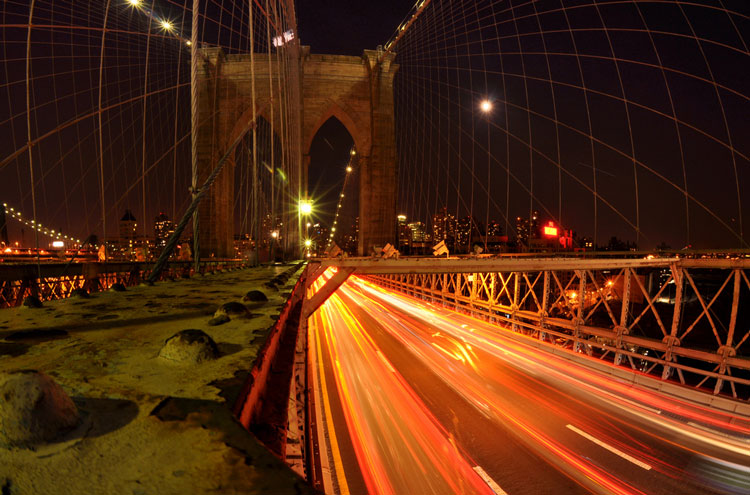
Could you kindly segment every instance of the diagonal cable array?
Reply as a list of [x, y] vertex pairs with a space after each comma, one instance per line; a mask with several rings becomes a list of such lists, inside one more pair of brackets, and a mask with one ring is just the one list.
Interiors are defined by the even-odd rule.
[[577, 245], [589, 242], [603, 247], [627, 240], [646, 250], [658, 247], [747, 248], [748, 201], [744, 197], [750, 163], [750, 62], [750, 7], [743, 1], [623, 0], [522, 0], [436, 1], [418, 3], [385, 47], [395, 53], [399, 69], [395, 80], [400, 183], [399, 207], [411, 219], [429, 223], [444, 209], [471, 226], [470, 233], [486, 243], [487, 225], [499, 223], [513, 240], [522, 224], [549, 221], [574, 232]]
[[[297, 30], [292, 0], [255, 0], [249, 3], [226, 0], [39, 0], [29, 1], [9, 0], [0, 5], [0, 66], [0, 180], [4, 181], [3, 198], [30, 220], [52, 226], [57, 233], [83, 239], [95, 233], [101, 242], [111, 243], [112, 257], [132, 255], [121, 250], [121, 218], [137, 218], [134, 236], [145, 244], [153, 237], [154, 218], [163, 213], [176, 222], [191, 202], [193, 144], [191, 56], [195, 51], [198, 65], [206, 63], [208, 52], [220, 50], [224, 57], [255, 57], [253, 72], [228, 82], [222, 73], [211, 82], [227, 88], [225, 99], [244, 98], [246, 107], [261, 108], [241, 87], [252, 83], [255, 72], [264, 72], [267, 81], [264, 98], [274, 102], [246, 133], [231, 158], [232, 168], [227, 172], [235, 200], [230, 202], [234, 228], [252, 249], [270, 246], [262, 225], [287, 223], [293, 198], [299, 197], [300, 167], [295, 147], [300, 105], [293, 82], [299, 78], [293, 52], [285, 46]], [[218, 108], [199, 113], [199, 127], [218, 119]], [[214, 141], [211, 152], [217, 162], [227, 143]], [[23, 242], [34, 247], [27, 235]]]

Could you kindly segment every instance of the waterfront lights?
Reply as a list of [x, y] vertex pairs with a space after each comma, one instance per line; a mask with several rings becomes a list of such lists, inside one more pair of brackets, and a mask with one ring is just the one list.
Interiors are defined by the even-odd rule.
[[485, 113], [489, 113], [492, 109], [492, 103], [490, 100], [486, 99], [480, 103], [480, 107], [481, 111]]

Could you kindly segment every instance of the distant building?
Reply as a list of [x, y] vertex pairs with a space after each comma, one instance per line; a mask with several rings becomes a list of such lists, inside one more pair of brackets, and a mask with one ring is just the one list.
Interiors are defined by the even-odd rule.
[[480, 237], [482, 237], [482, 225], [471, 216], [467, 216], [457, 220], [456, 235], [456, 244], [455, 248], [456, 252], [467, 252], [471, 251], [471, 244], [479, 241]]
[[0, 241], [6, 246], [10, 245], [8, 234], [6, 219], [6, 208], [5, 204], [0, 204]]
[[530, 239], [539, 237], [539, 213], [537, 210], [533, 210], [530, 218], [526, 219], [519, 216], [516, 219], [516, 237], [519, 248], [524, 251], [529, 250], [529, 243]]
[[169, 220], [168, 215], [161, 213], [154, 219], [154, 229], [155, 245], [158, 247], [164, 247], [170, 237], [175, 231], [175, 227], [173, 222]]
[[409, 236], [410, 243], [422, 243], [427, 241], [427, 238], [425, 224], [418, 221], [409, 223], [408, 226], [410, 233], [410, 238]]
[[436, 244], [441, 241], [446, 241], [446, 245], [450, 247], [453, 245], [456, 237], [457, 222], [455, 216], [447, 211], [447, 207], [443, 207], [441, 211], [433, 215], [433, 240]]
[[397, 216], [398, 247], [399, 250], [404, 247], [409, 245], [410, 239], [410, 230], [407, 223], [407, 219], [406, 215], [402, 214]]
[[119, 223], [119, 237], [121, 246], [128, 246], [132, 247], [135, 241], [137, 225], [136, 220], [131, 210], [126, 209], [125, 213]]

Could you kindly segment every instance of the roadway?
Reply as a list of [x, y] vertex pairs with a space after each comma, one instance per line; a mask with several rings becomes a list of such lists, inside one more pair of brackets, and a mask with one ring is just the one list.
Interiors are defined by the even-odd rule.
[[352, 276], [309, 320], [310, 343], [319, 432], [325, 454], [327, 492], [347, 494], [566, 493], [667, 494], [750, 493], [750, 420], [723, 414], [629, 385], [504, 336], [505, 331], [483, 321], [383, 289]]

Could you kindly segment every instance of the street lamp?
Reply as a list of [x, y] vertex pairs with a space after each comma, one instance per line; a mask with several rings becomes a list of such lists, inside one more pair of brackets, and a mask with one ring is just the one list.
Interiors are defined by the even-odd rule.
[[353, 171], [351, 170], [353, 170], [351, 166], [347, 166], [346, 168], [346, 172], [349, 173]]
[[310, 215], [312, 212], [312, 201], [306, 200], [300, 200], [299, 203], [299, 210], [300, 214], [305, 215]]
[[484, 99], [480, 104], [480, 108], [482, 112], [487, 113], [491, 111], [493, 106], [492, 103], [489, 99]]

